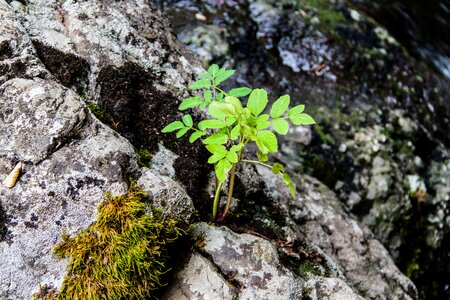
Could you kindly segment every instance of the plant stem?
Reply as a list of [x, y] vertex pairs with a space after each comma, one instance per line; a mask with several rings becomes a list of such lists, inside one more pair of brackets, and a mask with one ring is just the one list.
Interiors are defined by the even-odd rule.
[[257, 164], [270, 168], [272, 168], [272, 166], [259, 161], [252, 160], [248, 160], [242, 159], [241, 162], [244, 162]]
[[217, 187], [215, 194], [213, 206], [213, 222], [216, 219], [217, 215], [218, 206], [219, 204], [220, 192], [224, 182], [220, 182], [218, 186]]
[[237, 164], [233, 164], [233, 166], [231, 170], [229, 186], [226, 204], [222, 217], [223, 218], [225, 217], [230, 207], [231, 203], [234, 186], [235, 175], [236, 167]]

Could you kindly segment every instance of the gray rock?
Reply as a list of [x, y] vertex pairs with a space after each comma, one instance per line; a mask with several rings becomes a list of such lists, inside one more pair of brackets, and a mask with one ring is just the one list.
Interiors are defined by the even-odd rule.
[[109, 191], [115, 194], [124, 193], [128, 187], [124, 179], [127, 174], [137, 169], [136, 158], [133, 147], [123, 138], [93, 118], [87, 116], [85, 107], [74, 93], [55, 82], [39, 80], [31, 80], [13, 79], [0, 86], [0, 100], [2, 112], [11, 107], [16, 120], [23, 120], [17, 123], [13, 118], [0, 132], [0, 140], [3, 144], [0, 159], [0, 168], [3, 178], [11, 168], [13, 161], [25, 161], [23, 174], [15, 187], [11, 189], [0, 186], [0, 203], [4, 214], [0, 221], [7, 231], [0, 238], [0, 299], [29, 299], [32, 293], [37, 291], [39, 284], [49, 284], [57, 287], [62, 283], [65, 261], [59, 261], [51, 254], [51, 250], [59, 242], [63, 229], [69, 234], [74, 234], [79, 230], [85, 228], [95, 219], [96, 208], [105, 192]]
[[273, 244], [266, 240], [249, 234], [237, 234], [225, 227], [216, 227], [208, 225], [205, 223], [198, 223], [193, 230], [193, 238], [201, 243], [204, 242], [203, 250], [222, 274], [231, 279], [240, 287], [238, 295], [239, 299], [297, 299], [302, 292], [302, 288], [303, 280], [281, 265], [276, 248]]
[[196, 299], [209, 300], [214, 300], [218, 299], [231, 300], [236, 299], [237, 292], [235, 287], [228, 283], [226, 279], [218, 272], [216, 267], [209, 260], [195, 251], [191, 256], [187, 264], [182, 271], [178, 273], [174, 283], [169, 287], [168, 292], [164, 295], [162, 299], [173, 300], [171, 299], [184, 300], [192, 300]]
[[289, 213], [308, 242], [316, 245], [332, 259], [342, 271], [348, 284], [363, 296], [372, 299], [417, 299], [417, 291], [413, 283], [404, 275], [398, 269], [387, 251], [367, 227], [359, 223], [346, 213], [341, 203], [333, 192], [316, 180], [305, 175], [293, 181], [302, 189], [295, 198], [290, 197], [288, 189], [279, 177], [272, 176], [270, 170], [258, 167], [258, 172], [265, 178], [270, 190], [278, 190], [278, 199], [286, 202], [286, 207], [289, 207]]
[[180, 185], [170, 178], [165, 176], [158, 176], [157, 174], [146, 168], [142, 168], [142, 174], [137, 183], [142, 186], [143, 190], [149, 194], [151, 200], [152, 206], [162, 209], [163, 213], [162, 217], [175, 216], [187, 225], [191, 223], [191, 220], [195, 211], [195, 209], [191, 199], [186, 193]]

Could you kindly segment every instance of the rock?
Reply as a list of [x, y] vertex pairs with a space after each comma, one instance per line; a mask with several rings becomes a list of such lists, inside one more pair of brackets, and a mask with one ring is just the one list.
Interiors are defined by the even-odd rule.
[[308, 280], [305, 284], [304, 289], [309, 299], [316, 300], [362, 300], [365, 299], [358, 295], [347, 285], [341, 279], [331, 278], [315, 278]]
[[271, 189], [281, 192], [277, 198], [286, 203], [284, 207], [289, 207], [289, 213], [298, 228], [309, 242], [318, 246], [343, 272], [348, 284], [363, 296], [370, 299], [417, 299], [417, 290], [413, 283], [404, 275], [399, 270], [386, 250], [367, 227], [352, 219], [344, 210], [341, 203], [333, 192], [311, 177], [303, 176], [294, 180], [298, 187], [301, 187], [301, 191], [293, 200], [289, 195], [289, 191], [280, 178], [272, 176], [271, 172], [263, 168], [258, 167], [258, 171], [263, 177]]
[[143, 191], [148, 192], [153, 206], [160, 209], [163, 211], [162, 217], [166, 217], [170, 216], [182, 221], [188, 226], [191, 222], [195, 209], [191, 199], [179, 184], [170, 178], [165, 176], [158, 176], [157, 174], [146, 168], [142, 168], [142, 174], [137, 183], [142, 186]]
[[221, 299], [227, 300], [236, 299], [237, 295], [236, 288], [229, 283], [227, 281], [217, 270], [213, 263], [198, 253], [194, 252], [191, 256], [187, 264], [182, 271], [178, 273], [174, 283], [168, 288], [168, 292], [161, 299], [177, 299], [181, 300], [202, 299], [208, 300]]
[[[128, 187], [123, 178], [137, 169], [136, 158], [133, 147], [124, 138], [86, 114], [87, 110], [75, 93], [53, 81], [14, 79], [3, 84], [0, 88], [0, 100], [3, 116], [6, 109], [10, 111], [9, 115], [16, 115], [6, 128], [2, 126], [0, 133], [0, 141], [4, 144], [0, 161], [0, 169], [4, 175], [10, 168], [12, 161], [23, 161], [25, 165], [23, 173], [15, 187], [11, 189], [0, 186], [0, 197], [3, 214], [0, 218], [0, 225], [6, 227], [0, 239], [0, 297], [6, 299], [29, 299], [32, 293], [37, 291], [39, 284], [46, 284], [58, 287], [62, 283], [66, 261], [60, 261], [50, 253], [52, 249], [60, 239], [63, 231], [73, 234], [89, 225], [95, 218], [96, 208], [105, 192], [109, 191], [115, 194], [124, 193]], [[23, 121], [18, 123], [16, 119]]]
[[210, 226], [205, 223], [200, 223], [193, 229], [193, 238], [205, 242], [203, 250], [211, 259], [224, 275], [236, 282], [236, 285], [241, 287], [239, 293], [239, 299], [295, 299], [301, 292], [302, 280], [285, 267], [281, 266], [276, 248], [269, 242], [263, 239], [247, 234], [237, 234], [224, 227], [219, 227]]

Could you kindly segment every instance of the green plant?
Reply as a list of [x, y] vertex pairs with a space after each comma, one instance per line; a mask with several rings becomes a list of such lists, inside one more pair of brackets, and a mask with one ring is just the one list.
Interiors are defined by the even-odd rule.
[[[189, 141], [192, 143], [201, 138], [207, 149], [212, 154], [207, 163], [214, 164], [216, 177], [218, 181], [213, 206], [213, 220], [216, 220], [220, 194], [223, 185], [229, 176], [228, 196], [222, 218], [225, 217], [230, 207], [234, 185], [236, 166], [240, 163], [255, 163], [271, 168], [272, 172], [281, 176], [283, 180], [289, 187], [291, 194], [295, 195], [295, 188], [283, 165], [279, 163], [271, 165], [267, 164], [269, 152], [278, 152], [278, 145], [277, 138], [273, 131], [281, 135], [287, 134], [289, 127], [288, 119], [295, 125], [304, 125], [315, 124], [314, 118], [304, 113], [305, 105], [299, 105], [289, 109], [290, 99], [289, 95], [282, 96], [273, 103], [269, 114], [263, 113], [268, 103], [267, 92], [263, 89], [251, 89], [247, 87], [235, 88], [226, 92], [218, 86], [233, 75], [235, 71], [222, 68], [214, 64], [206, 72], [199, 75], [200, 79], [188, 87], [193, 90], [203, 90], [202, 97], [196, 96], [184, 99], [178, 108], [180, 112], [197, 107], [208, 110], [210, 118], [199, 122], [196, 129], [191, 115], [185, 114], [180, 121], [173, 121], [162, 129], [162, 133], [177, 132], [175, 137], [180, 138], [190, 132]], [[258, 160], [245, 159], [243, 156], [245, 147], [251, 142], [255, 142], [258, 148], [256, 155]], [[240, 99], [249, 96], [245, 108]], [[272, 124], [273, 130], [269, 129]]]
[[57, 293], [39, 293], [34, 296], [39, 299], [44, 295], [49, 299], [141, 299], [152, 296], [152, 291], [162, 286], [161, 277], [168, 269], [166, 265], [168, 258], [168, 245], [184, 233], [175, 220], [171, 219], [163, 219], [158, 211], [152, 210], [152, 216], [149, 216], [146, 203], [147, 195], [136, 185], [132, 184], [127, 194], [114, 197], [108, 194], [98, 209], [99, 213], [96, 222], [73, 237], [63, 234], [63, 241], [54, 248], [53, 252], [61, 258], [71, 257], [68, 266], [68, 271], [64, 279], [61, 290]]

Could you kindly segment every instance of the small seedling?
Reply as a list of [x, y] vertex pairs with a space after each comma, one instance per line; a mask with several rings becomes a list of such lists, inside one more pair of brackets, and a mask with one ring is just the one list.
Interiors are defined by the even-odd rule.
[[[195, 128], [191, 115], [185, 114], [182, 118], [169, 124], [162, 129], [162, 133], [176, 132], [176, 137], [180, 138], [190, 133], [189, 141], [192, 143], [200, 139], [211, 154], [207, 163], [214, 164], [216, 177], [218, 182], [216, 189], [213, 206], [213, 220], [216, 220], [220, 193], [222, 187], [229, 177], [229, 184], [227, 200], [221, 219], [225, 217], [230, 207], [233, 192], [236, 166], [240, 163], [255, 163], [271, 168], [272, 172], [280, 176], [289, 188], [291, 194], [295, 196], [295, 188], [283, 165], [279, 163], [271, 165], [267, 164], [269, 153], [278, 152], [278, 141], [274, 132], [280, 135], [286, 135], [290, 126], [288, 120], [295, 125], [306, 125], [315, 124], [313, 118], [304, 112], [305, 105], [298, 105], [289, 109], [290, 99], [289, 95], [282, 96], [274, 102], [268, 114], [264, 112], [268, 103], [267, 91], [263, 89], [251, 89], [247, 87], [239, 87], [226, 92], [218, 86], [224, 82], [236, 72], [213, 64], [206, 73], [199, 74], [200, 79], [189, 86], [189, 89], [202, 91], [201, 96], [195, 96], [184, 99], [178, 108], [181, 111], [198, 107], [202, 109], [207, 109], [210, 118], [200, 121]], [[244, 158], [244, 150], [250, 142], [256, 143], [258, 150], [256, 154], [257, 160], [252, 160]], [[249, 97], [245, 108], [240, 98]]]

